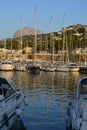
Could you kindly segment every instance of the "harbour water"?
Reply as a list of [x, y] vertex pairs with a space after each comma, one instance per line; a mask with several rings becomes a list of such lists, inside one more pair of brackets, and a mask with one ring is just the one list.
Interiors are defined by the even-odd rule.
[[[85, 76], [86, 76], [86, 74], [82, 74], [78, 72], [69, 73], [65, 72], [66, 73], [60, 72], [39, 72], [41, 73], [37, 75], [33, 75], [29, 72], [24, 72], [12, 71], [8, 72], [0, 71], [0, 76], [5, 77], [9, 82], [12, 85], [16, 88], [18, 88], [22, 90], [25, 94], [27, 98], [28, 106], [25, 106], [24, 104], [21, 106], [22, 110], [22, 115], [21, 117], [22, 121], [22, 125], [21, 122], [19, 127], [19, 125], [17, 126], [16, 124], [16, 130], [49, 130], [47, 129], [54, 130], [66, 130], [66, 116], [68, 104], [72, 97], [76, 89], [77, 85], [79, 79]], [[15, 126], [13, 129], [15, 130]]]

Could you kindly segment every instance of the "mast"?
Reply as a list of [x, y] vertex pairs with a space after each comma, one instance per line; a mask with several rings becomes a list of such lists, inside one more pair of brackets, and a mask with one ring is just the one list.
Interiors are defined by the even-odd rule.
[[35, 35], [34, 48], [34, 61], [35, 59], [35, 54], [37, 51], [37, 36], [36, 23], [36, 16], [37, 6], [35, 4], [34, 15], [35, 15], [34, 18], [34, 31]]
[[52, 17], [51, 15], [50, 24], [50, 56], [51, 54], [50, 58], [52, 63], [54, 62], [54, 43], [53, 39], [52, 26]]
[[22, 54], [22, 16], [20, 19], [20, 23], [21, 33], [20, 31], [21, 35], [21, 56]]
[[4, 50], [5, 48], [4, 57], [4, 61], [6, 57], [6, 38], [4, 41]]
[[86, 56], [87, 58], [86, 53], [86, 42], [87, 38], [86, 40], [87, 34], [87, 29], [85, 29], [85, 67], [87, 65], [86, 60]]
[[51, 55], [52, 57], [52, 53], [51, 50], [52, 52], [52, 47], [51, 43], [52, 39], [51, 34], [52, 36], [51, 32], [52, 34], [52, 17], [51, 15], [50, 22], [50, 62], [52, 62], [52, 61], [51, 57], [52, 59]]
[[63, 64], [64, 66], [64, 62], [66, 61], [68, 65], [69, 63], [69, 53], [67, 41], [67, 37], [65, 27], [65, 13], [63, 16], [63, 23], [64, 21], [63, 25], [64, 23], [63, 28]]
[[64, 27], [65, 21], [65, 13], [63, 16], [63, 26], [62, 30], [64, 31], [62, 31], [63, 35], [62, 33], [63, 37], [63, 66], [64, 64], [64, 59], [65, 55], [64, 57], [65, 53], [65, 25]]
[[67, 35], [66, 38], [66, 59], [68, 66], [70, 62], [69, 59], [69, 53], [67, 41]]

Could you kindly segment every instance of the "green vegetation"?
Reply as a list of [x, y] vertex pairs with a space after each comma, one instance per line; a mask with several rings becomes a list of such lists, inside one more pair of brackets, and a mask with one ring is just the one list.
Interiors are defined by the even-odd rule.
[[[61, 30], [59, 34], [59, 32], [54, 32], [46, 34], [41, 34], [37, 35], [37, 51], [38, 53], [42, 51], [52, 52], [52, 48], [54, 47], [54, 53], [57, 54], [58, 54], [59, 51], [63, 50], [63, 46], [65, 51], [67, 47], [68, 49], [70, 58], [71, 59], [73, 59], [73, 53], [76, 48], [85, 48], [86, 46], [86, 29], [87, 27], [82, 25], [76, 24], [78, 25], [74, 25], [67, 28], [66, 27], [63, 35], [63, 30]], [[0, 47], [1, 49], [2, 47], [3, 49], [5, 43], [5, 47], [7, 49], [13, 49], [17, 50], [21, 49], [21, 38], [19, 38], [21, 37], [12, 39], [10, 38], [6, 39], [6, 43], [5, 42], [5, 40], [1, 40], [0, 43]], [[22, 39], [22, 49], [26, 47], [29, 47], [34, 48], [34, 42], [35, 40], [34, 35], [30, 35], [32, 36], [23, 36]], [[78, 56], [77, 54], [76, 58], [76, 60]], [[62, 38], [66, 37], [65, 38], [65, 39]], [[66, 45], [67, 43], [67, 46]]]

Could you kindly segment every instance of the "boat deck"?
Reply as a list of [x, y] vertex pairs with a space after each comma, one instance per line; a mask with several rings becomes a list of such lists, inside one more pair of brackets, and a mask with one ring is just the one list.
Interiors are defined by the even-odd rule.
[[82, 125], [80, 130], [87, 130], [87, 121], [82, 121]]
[[[87, 107], [85, 108], [83, 109], [82, 120], [81, 130], [87, 130]], [[85, 105], [87, 106], [87, 104]], [[86, 103], [87, 103], [87, 102], [86, 101]]]
[[80, 130], [87, 130], [87, 94], [85, 98], [85, 95], [84, 98], [82, 100], [80, 108], [82, 111], [82, 121]]

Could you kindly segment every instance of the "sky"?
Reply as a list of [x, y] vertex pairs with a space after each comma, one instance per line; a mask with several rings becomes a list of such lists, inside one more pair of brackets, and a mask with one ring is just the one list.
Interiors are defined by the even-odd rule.
[[[60, 31], [63, 26], [67, 27], [74, 24], [80, 24], [87, 25], [87, 0], [0, 0], [0, 39], [8, 38], [12, 38], [15, 32], [20, 29], [24, 27], [35, 27], [40, 30], [44, 33], [47, 33], [51, 31]], [[63, 16], [65, 15], [65, 20], [63, 20]], [[51, 21], [51, 26], [50, 23], [50, 19]], [[36, 6], [36, 11], [35, 9]], [[52, 20], [51, 18], [52, 16]]]

